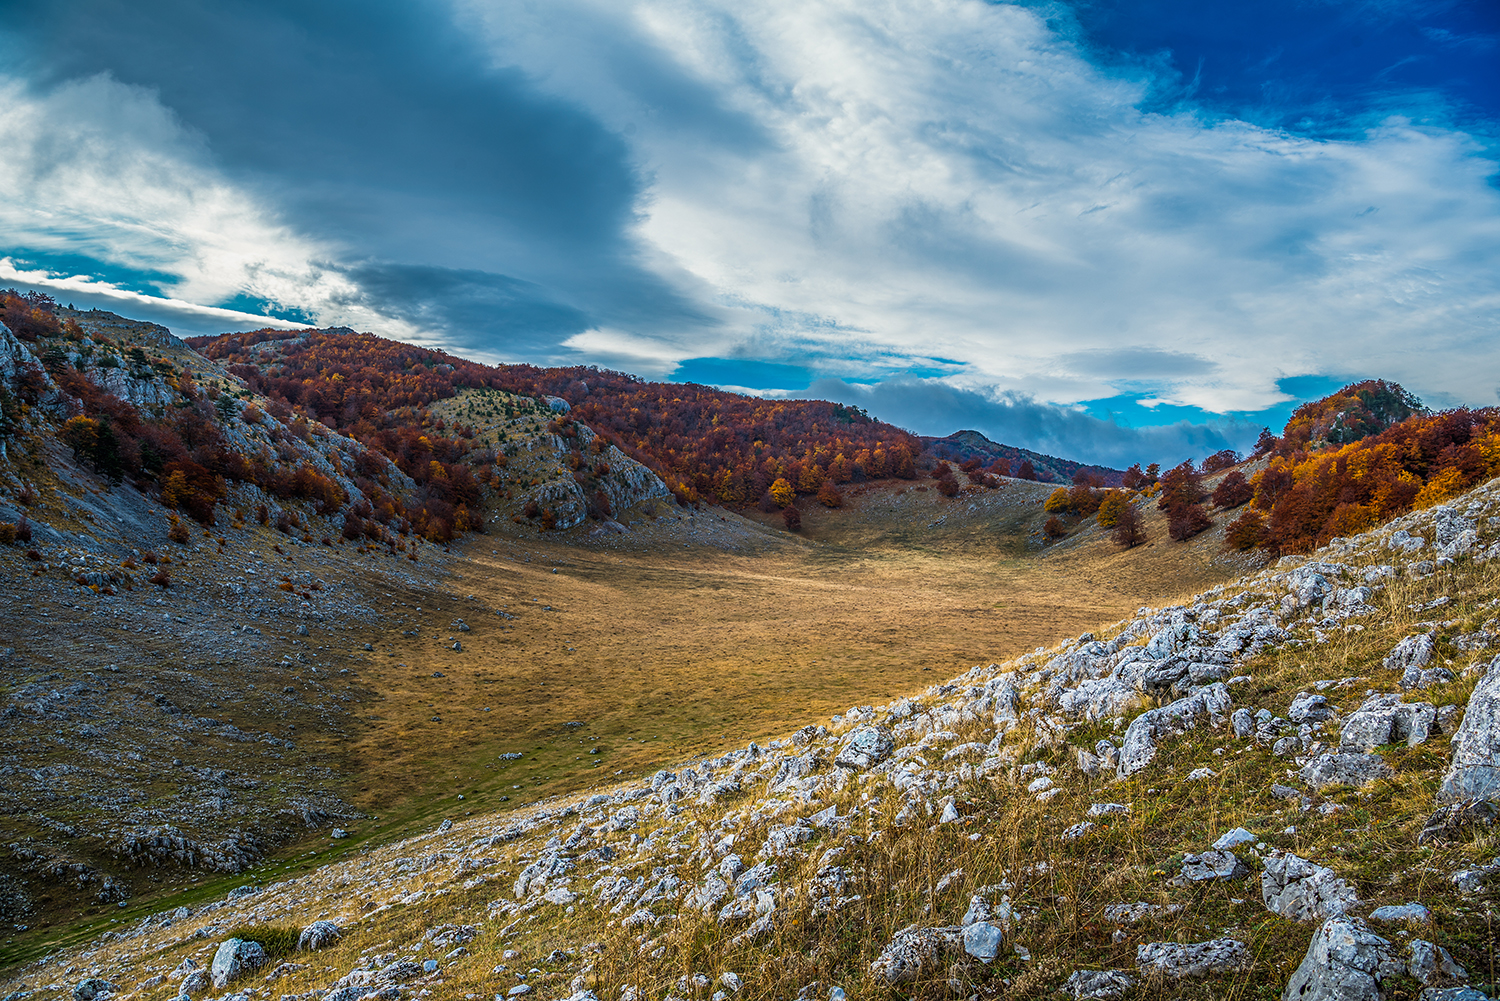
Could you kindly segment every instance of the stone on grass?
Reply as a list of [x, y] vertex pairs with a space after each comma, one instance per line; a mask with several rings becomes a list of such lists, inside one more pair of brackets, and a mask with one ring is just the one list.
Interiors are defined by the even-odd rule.
[[232, 938], [220, 944], [213, 958], [210, 969], [213, 986], [217, 989], [221, 989], [236, 978], [254, 971], [266, 962], [266, 954], [260, 943]]
[[1357, 906], [1359, 901], [1355, 890], [1330, 869], [1288, 853], [1276, 852], [1265, 858], [1262, 876], [1262, 894], [1265, 905], [1271, 912], [1299, 921], [1319, 920], [1340, 915]]
[[1244, 943], [1230, 937], [1195, 943], [1155, 942], [1140, 945], [1137, 950], [1136, 963], [1138, 970], [1147, 975], [1159, 975], [1171, 978], [1205, 977], [1215, 973], [1241, 969], [1249, 962], [1249, 952]]
[[1493, 1001], [1490, 997], [1474, 988], [1459, 986], [1455, 987], [1431, 987], [1424, 989], [1417, 1001]]
[[191, 997], [208, 992], [212, 986], [211, 979], [208, 970], [196, 969], [186, 973], [179, 985], [178, 992], [180, 996]]
[[944, 961], [944, 957], [961, 949], [962, 929], [954, 926], [926, 927], [912, 925], [898, 931], [870, 967], [872, 974], [888, 985], [912, 982], [933, 971]]
[[1423, 668], [1431, 661], [1435, 648], [1434, 638], [1429, 634], [1422, 633], [1408, 636], [1400, 641], [1385, 658], [1384, 667], [1390, 670], [1404, 671], [1411, 667]]
[[1379, 755], [1349, 752], [1341, 752], [1320, 755], [1307, 763], [1299, 773], [1300, 777], [1316, 790], [1339, 785], [1363, 786], [1390, 775], [1391, 771]]
[[1231, 852], [1222, 850], [1212, 850], [1199, 854], [1188, 854], [1183, 859], [1179, 876], [1176, 881], [1181, 885], [1192, 882], [1224, 881], [1244, 878], [1250, 871], [1239, 858]]
[[1418, 902], [1410, 902], [1403, 905], [1384, 905], [1373, 910], [1370, 915], [1370, 920], [1385, 923], [1413, 923], [1430, 924], [1432, 919], [1430, 910]]
[[91, 1001], [104, 995], [117, 993], [119, 989], [114, 983], [98, 978], [88, 978], [81, 981], [72, 988], [72, 995], [75, 1001]]
[[1160, 742], [1195, 728], [1203, 716], [1215, 725], [1222, 724], [1228, 715], [1231, 699], [1228, 690], [1222, 682], [1216, 682], [1187, 697], [1145, 712], [1136, 717], [1127, 728], [1121, 749], [1118, 770], [1121, 776], [1131, 775], [1147, 767], [1156, 756]]
[[1462, 721], [1452, 739], [1453, 755], [1449, 769], [1444, 778], [1437, 799], [1440, 805], [1467, 799], [1500, 799], [1500, 657], [1495, 657], [1472, 693]]
[[993, 961], [998, 954], [1003, 941], [1003, 932], [1000, 926], [987, 921], [977, 921], [964, 926], [962, 930], [962, 938], [964, 950], [969, 956], [976, 958], [987, 964]]
[[878, 726], [865, 726], [857, 729], [850, 735], [834, 760], [834, 764], [840, 767], [857, 770], [863, 770], [873, 767], [888, 757], [894, 748], [894, 742], [886, 729]]
[[1414, 939], [1407, 945], [1407, 971], [1415, 979], [1426, 986], [1434, 980], [1445, 982], [1468, 979], [1468, 972], [1455, 961], [1445, 948], [1423, 939]]
[[1389, 941], [1373, 933], [1361, 919], [1342, 915], [1328, 918], [1315, 932], [1302, 962], [1289, 981], [1283, 996], [1286, 1001], [1383, 1001], [1378, 982], [1401, 971], [1401, 965], [1394, 956]]
[[1436, 708], [1428, 703], [1404, 703], [1398, 694], [1377, 694], [1369, 697], [1349, 716], [1340, 732], [1340, 749], [1366, 752], [1385, 744], [1403, 743], [1413, 747], [1427, 740], [1434, 727]]
[[1223, 835], [1213, 843], [1212, 847], [1216, 850], [1228, 850], [1249, 843], [1257, 841], [1257, 836], [1243, 827], [1236, 827]]
[[298, 950], [317, 950], [325, 948], [334, 944], [342, 937], [342, 931], [338, 925], [331, 921], [325, 920], [318, 920], [303, 928], [299, 937]]
[[1118, 970], [1078, 970], [1073, 972], [1063, 986], [1076, 1001], [1110, 1001], [1124, 997], [1126, 991], [1135, 985], [1136, 979], [1124, 971]]
[[1324, 695], [1312, 693], [1302, 692], [1295, 697], [1288, 711], [1288, 719], [1295, 724], [1324, 722], [1333, 716], [1333, 709]]
[[1481, 799], [1467, 799], [1439, 808], [1429, 817], [1417, 839], [1419, 846], [1430, 843], [1459, 841], [1472, 836], [1476, 830], [1492, 826], [1500, 815], [1500, 808], [1490, 801]]

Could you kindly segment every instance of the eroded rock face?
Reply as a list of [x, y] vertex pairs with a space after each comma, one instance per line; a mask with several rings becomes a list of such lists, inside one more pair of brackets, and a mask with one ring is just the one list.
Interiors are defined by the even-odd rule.
[[1453, 755], [1449, 770], [1445, 775], [1437, 797], [1438, 804], [1448, 804], [1467, 799], [1500, 799], [1500, 657], [1495, 657], [1471, 696], [1463, 718], [1452, 740]]
[[1381, 1001], [1380, 980], [1400, 972], [1402, 965], [1395, 957], [1389, 941], [1372, 932], [1363, 920], [1340, 915], [1326, 919], [1314, 935], [1304, 959], [1292, 976], [1283, 995], [1284, 1001]]
[[924, 927], [913, 925], [900, 930], [871, 965], [871, 972], [887, 984], [910, 983], [935, 969], [943, 962], [945, 957], [961, 948], [962, 929], [956, 926]]
[[1359, 904], [1356, 891], [1330, 869], [1293, 855], [1278, 852], [1266, 857], [1262, 877], [1262, 895], [1267, 908], [1274, 913], [1299, 921], [1312, 921], [1341, 915]]

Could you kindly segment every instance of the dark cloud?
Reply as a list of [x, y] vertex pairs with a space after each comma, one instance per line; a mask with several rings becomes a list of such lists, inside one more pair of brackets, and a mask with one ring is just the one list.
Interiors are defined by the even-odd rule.
[[[398, 293], [427, 265], [445, 290], [455, 286], [447, 270], [500, 273], [548, 286], [552, 297], [569, 299], [607, 323], [649, 314], [711, 322], [678, 298], [659, 276], [637, 265], [628, 235], [644, 185], [625, 142], [580, 107], [540, 92], [519, 70], [494, 67], [489, 51], [455, 22], [450, 6], [434, 3], [270, 0], [205, 4], [194, 0], [51, 0], [7, 4], [8, 50], [38, 86], [105, 72], [123, 83], [146, 87], [205, 143], [228, 179], [265, 197], [295, 229], [344, 247], [352, 259], [376, 258], [410, 264]], [[668, 81], [669, 71], [638, 74], [648, 92], [676, 94], [674, 113], [723, 142], [737, 130], [731, 116], [717, 111], [711, 99]], [[491, 295], [493, 283], [484, 278], [465, 296]]]
[[800, 397], [832, 400], [861, 407], [873, 416], [919, 434], [945, 436], [961, 429], [978, 430], [994, 441], [1068, 459], [1122, 468], [1134, 462], [1174, 465], [1186, 459], [1197, 459], [1229, 447], [1242, 451], [1253, 443], [1261, 426], [1235, 420], [1206, 424], [1180, 423], [1156, 427], [1128, 428], [1067, 408], [1035, 401], [1021, 394], [1006, 393], [994, 398], [934, 381], [897, 378], [865, 387], [827, 379], [815, 383]]
[[539, 286], [503, 275], [471, 270], [448, 269], [430, 266], [366, 262], [343, 270], [345, 274], [356, 282], [375, 310], [424, 328], [453, 332], [449, 340], [454, 347], [485, 351], [510, 361], [544, 361], [563, 339], [594, 326], [584, 312], [554, 300]]

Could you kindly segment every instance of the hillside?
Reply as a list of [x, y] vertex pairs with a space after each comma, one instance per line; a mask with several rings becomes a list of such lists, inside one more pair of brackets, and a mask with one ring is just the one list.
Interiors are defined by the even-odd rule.
[[[1457, 500], [1166, 607], [1149, 608], [1056, 646], [971, 670], [878, 708], [859, 704], [780, 739], [686, 758], [650, 778], [509, 814], [453, 817], [414, 837], [294, 878], [249, 885], [217, 900], [143, 918], [95, 942], [15, 972], [10, 984], [24, 997], [85, 987], [164, 999], [211, 964], [227, 973], [235, 955], [243, 972], [220, 988], [310, 999], [406, 995], [606, 998], [943, 996], [1240, 998], [1244, 997], [1477, 999], [1493, 988], [1494, 811], [1463, 797], [1492, 795], [1500, 662], [1483, 653], [1497, 637], [1500, 480]], [[331, 922], [316, 948], [262, 960], [225, 940], [280, 942], [317, 921]]]
[[[1434, 715], [1410, 750], [1378, 746], [1395, 775], [1353, 794], [1294, 784], [1313, 814], [1265, 797], [1342, 736], [1368, 690], [1396, 692], [1378, 664], [1415, 627], [1429, 668], [1494, 642], [1494, 484], [1461, 497], [1500, 468], [1493, 412], [1431, 412], [1389, 383], [1357, 384], [1302, 409], [1248, 459], [1226, 452], [1171, 469], [1106, 470], [998, 445], [973, 432], [922, 440], [828, 403], [767, 401], [583, 370], [489, 367], [342, 329], [250, 332], [196, 342], [211, 358], [156, 325], [9, 298], [0, 338], [0, 601], [15, 611], [0, 642], [0, 918], [12, 927], [0, 948], [21, 997], [73, 989], [82, 970], [150, 997], [175, 997], [183, 954], [215, 944], [238, 924], [334, 918], [348, 933], [328, 958], [214, 991], [310, 998], [596, 991], [599, 997], [794, 996], [1047, 996], [1075, 965], [1108, 966], [1138, 981], [1133, 997], [1275, 997], [1307, 943], [1306, 930], [1256, 910], [1237, 870], [1211, 891], [1165, 882], [1233, 821], [1260, 839], [1238, 865], [1273, 868], [1273, 847], [1333, 866], [1365, 902], [1416, 894], [1439, 915], [1422, 933], [1481, 976], [1475, 902], [1402, 875], [1484, 858], [1489, 833], [1425, 856], [1403, 840], [1430, 811], [1448, 736], [1479, 675], [1419, 675]], [[1251, 948], [1252, 961], [1209, 984], [1132, 973], [1136, 943], [1195, 941], [1200, 920]], [[1224, 700], [1260, 711], [1250, 743], [1201, 728], [1167, 740], [1187, 698], [1223, 727]], [[1128, 755], [1138, 720], [1160, 746], [1151, 768], [1108, 770], [1090, 759]], [[834, 762], [865, 724], [878, 726], [874, 767]], [[1332, 721], [1292, 716], [1293, 695], [1324, 692]], [[991, 962], [965, 960], [965, 934], [999, 936]], [[699, 487], [726, 475], [746, 490], [712, 504]], [[415, 853], [444, 818], [456, 822], [435, 853]], [[1122, 819], [1082, 816], [1094, 802], [1129, 805]], [[1418, 996], [1391, 968], [1385, 997]], [[1127, 546], [1110, 522], [1128, 515], [1139, 529]], [[937, 929], [892, 944], [910, 921]]]

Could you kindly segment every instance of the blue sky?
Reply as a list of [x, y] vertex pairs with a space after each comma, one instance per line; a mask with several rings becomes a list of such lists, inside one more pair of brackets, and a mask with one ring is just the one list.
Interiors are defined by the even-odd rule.
[[1006, 442], [1100, 462], [1179, 458], [1249, 441], [1300, 402], [1355, 378], [1391, 377], [1435, 405], [1494, 405], [1500, 380], [1500, 131], [1500, 7], [1491, 2], [1280, 0], [1241, 6], [1166, 0], [989, 3], [970, 0], [455, 0], [446, 2], [17, 0], [0, 23], [0, 280], [202, 333], [269, 322], [344, 324], [496, 361], [596, 365], [765, 393], [835, 397], [926, 434], [973, 427]]

